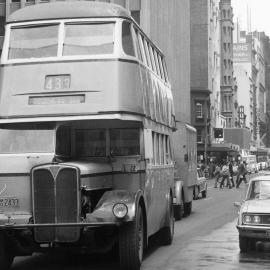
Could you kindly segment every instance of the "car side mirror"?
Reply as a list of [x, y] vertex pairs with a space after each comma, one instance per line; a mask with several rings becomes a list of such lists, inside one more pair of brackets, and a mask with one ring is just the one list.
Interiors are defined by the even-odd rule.
[[242, 204], [242, 202], [234, 202], [234, 206], [238, 208], [240, 208]]

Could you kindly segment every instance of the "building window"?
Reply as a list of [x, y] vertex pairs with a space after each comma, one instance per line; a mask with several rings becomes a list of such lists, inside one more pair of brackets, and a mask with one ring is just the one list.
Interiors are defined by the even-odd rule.
[[223, 34], [226, 35], [226, 28], [227, 27], [223, 26]]
[[138, 24], [140, 24], [140, 11], [131, 11], [131, 15]]
[[223, 82], [226, 86], [227, 82], [227, 76], [224, 76], [223, 81]]
[[202, 103], [198, 103], [200, 102], [196, 103], [196, 118], [202, 118], [203, 117], [202, 112]]
[[228, 18], [230, 18], [230, 10], [228, 10], [227, 13]]
[[228, 76], [228, 84], [231, 84], [231, 76]]
[[226, 43], [223, 43], [223, 46], [225, 53], [227, 49]]
[[228, 46], [228, 50], [230, 53], [231, 48], [231, 44], [229, 42], [227, 46]]
[[224, 9], [222, 10], [223, 14], [223, 18], [226, 18], [226, 10]]
[[198, 143], [202, 143], [202, 133], [200, 129], [197, 129], [197, 141]]
[[227, 60], [225, 59], [223, 60], [224, 64], [224, 69], [228, 68], [227, 67]]

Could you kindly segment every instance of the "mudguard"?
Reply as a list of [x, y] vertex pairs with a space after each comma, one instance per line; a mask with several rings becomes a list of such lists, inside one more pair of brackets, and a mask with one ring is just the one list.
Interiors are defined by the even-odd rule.
[[[136, 209], [139, 203], [139, 201], [142, 196], [142, 191], [132, 192], [125, 190], [111, 190], [113, 191], [108, 191], [104, 193], [97, 205], [92, 213], [86, 215], [87, 222], [117, 222], [122, 221], [124, 222], [133, 221], [135, 217]], [[128, 208], [128, 212], [125, 218], [121, 219], [116, 218], [113, 213], [113, 206], [117, 203], [122, 203], [126, 204]]]

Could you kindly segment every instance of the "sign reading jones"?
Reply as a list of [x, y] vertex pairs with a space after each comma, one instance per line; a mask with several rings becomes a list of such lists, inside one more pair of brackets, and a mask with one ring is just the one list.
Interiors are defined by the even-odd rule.
[[251, 48], [250, 44], [246, 43], [235, 43], [233, 46], [233, 60], [235, 63], [240, 62], [251, 62]]

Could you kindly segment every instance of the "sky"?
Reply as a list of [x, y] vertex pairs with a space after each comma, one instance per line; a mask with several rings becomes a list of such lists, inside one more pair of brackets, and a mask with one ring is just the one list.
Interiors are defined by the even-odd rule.
[[247, 9], [249, 9], [251, 13], [251, 31], [257, 30], [260, 31], [264, 31], [269, 37], [270, 35], [270, 0], [232, 0], [233, 11], [234, 15], [234, 22], [238, 16], [240, 24], [240, 29], [243, 30], [248, 30], [247, 27]]

